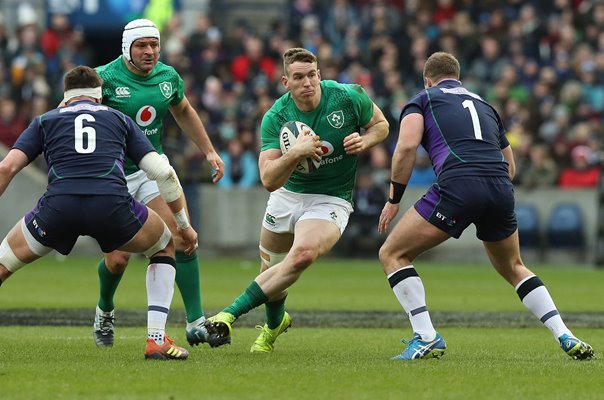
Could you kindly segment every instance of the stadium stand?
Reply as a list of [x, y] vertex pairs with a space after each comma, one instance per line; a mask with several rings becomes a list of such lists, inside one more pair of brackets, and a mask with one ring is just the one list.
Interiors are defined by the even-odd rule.
[[521, 247], [529, 249], [540, 249], [542, 243], [540, 219], [538, 210], [535, 205], [528, 203], [517, 203], [515, 209], [518, 222], [518, 227], [520, 243]]
[[581, 209], [577, 204], [571, 203], [558, 203], [552, 210], [547, 222], [547, 228], [546, 233], [549, 246], [553, 249], [561, 249], [582, 251], [585, 245], [584, 230], [584, 218]]

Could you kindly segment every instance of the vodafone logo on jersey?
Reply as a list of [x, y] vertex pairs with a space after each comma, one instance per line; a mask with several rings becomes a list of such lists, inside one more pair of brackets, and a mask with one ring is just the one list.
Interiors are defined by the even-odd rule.
[[343, 160], [344, 159], [344, 155], [342, 154], [338, 156], [334, 157], [328, 157], [334, 153], [334, 146], [329, 142], [325, 141], [321, 141], [321, 148], [323, 152], [322, 158], [320, 164], [321, 162], [321, 165], [333, 164]]
[[157, 114], [156, 110], [153, 106], [149, 105], [145, 105], [139, 109], [136, 115], [136, 122], [140, 127], [145, 127], [153, 123], [155, 119]]
[[327, 156], [333, 153], [334, 152], [334, 148], [332, 144], [326, 141], [321, 141], [321, 148], [323, 152], [323, 156]]

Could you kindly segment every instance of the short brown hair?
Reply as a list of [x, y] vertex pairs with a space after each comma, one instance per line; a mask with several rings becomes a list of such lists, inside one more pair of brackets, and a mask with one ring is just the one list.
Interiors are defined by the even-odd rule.
[[431, 55], [424, 64], [423, 74], [424, 78], [429, 78], [434, 81], [438, 81], [444, 78], [449, 78], [460, 79], [460, 66], [459, 62], [452, 54], [445, 52], [436, 52]]
[[102, 86], [103, 81], [95, 70], [87, 66], [79, 66], [74, 68], [67, 72], [64, 76], [64, 91], [81, 88], [94, 88]]
[[283, 55], [284, 71], [286, 75], [288, 71], [288, 66], [296, 62], [313, 63], [317, 63], [317, 57], [313, 53], [306, 49], [302, 48], [291, 48], [287, 50]]

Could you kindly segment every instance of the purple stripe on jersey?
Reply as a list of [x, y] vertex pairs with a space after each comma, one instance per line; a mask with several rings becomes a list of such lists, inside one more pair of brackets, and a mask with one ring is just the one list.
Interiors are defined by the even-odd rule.
[[424, 91], [423, 97], [422, 95], [424, 115], [424, 139], [422, 140], [422, 144], [429, 154], [436, 176], [438, 176], [442, 170], [444, 163], [450, 152], [448, 147], [433, 116], [428, 97], [427, 91]]
[[424, 219], [429, 220], [437, 205], [440, 201], [440, 196], [438, 190], [438, 186], [434, 183], [422, 198], [416, 202], [414, 206], [416, 210]]
[[141, 227], [145, 223], [148, 217], [148, 210], [146, 206], [133, 199], [131, 201], [131, 209], [134, 214], [141, 224]]

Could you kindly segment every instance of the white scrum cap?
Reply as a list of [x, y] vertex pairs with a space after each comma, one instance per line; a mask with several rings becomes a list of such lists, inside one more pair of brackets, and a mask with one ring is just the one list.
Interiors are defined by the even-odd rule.
[[160, 39], [160, 33], [159, 31], [153, 22], [147, 19], [137, 19], [130, 22], [125, 26], [122, 37], [122, 52], [124, 57], [127, 61], [131, 61], [131, 47], [134, 41], [141, 38], [146, 38], [148, 37]]

